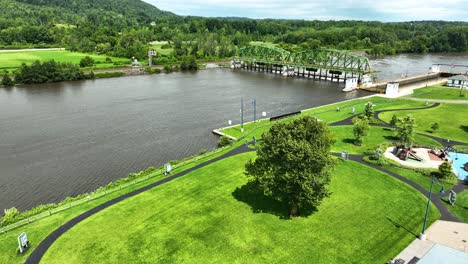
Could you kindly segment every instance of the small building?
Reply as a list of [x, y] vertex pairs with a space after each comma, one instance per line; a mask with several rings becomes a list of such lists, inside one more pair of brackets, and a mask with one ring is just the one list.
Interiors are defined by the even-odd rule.
[[388, 82], [387, 84], [386, 91], [386, 95], [390, 97], [394, 97], [398, 96], [399, 92], [399, 82]]
[[459, 88], [463, 87], [467, 88], [468, 86], [468, 76], [462, 75], [455, 75], [457, 76], [453, 76], [449, 78], [448, 79], [447, 86], [452, 87], [459, 87]]

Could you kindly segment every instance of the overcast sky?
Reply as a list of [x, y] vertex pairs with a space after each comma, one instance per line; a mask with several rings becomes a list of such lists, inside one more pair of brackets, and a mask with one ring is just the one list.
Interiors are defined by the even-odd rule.
[[321, 20], [341, 20], [345, 19], [362, 20], [395, 21], [428, 20], [468, 21], [468, 0], [382, 0], [304, 0], [300, 1], [280, 0], [143, 0], [150, 3], [163, 10], [170, 11], [179, 15], [187, 15], [211, 17], [238, 17], [261, 18]]

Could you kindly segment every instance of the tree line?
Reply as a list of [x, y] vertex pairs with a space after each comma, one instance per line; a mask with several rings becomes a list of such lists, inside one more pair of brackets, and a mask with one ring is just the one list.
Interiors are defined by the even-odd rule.
[[275, 43], [288, 50], [295, 51], [307, 49], [326, 48], [348, 50], [363, 50], [372, 55], [401, 53], [448, 52], [461, 52], [468, 51], [468, 22], [425, 21], [413, 22], [386, 23], [371, 21], [316, 21], [230, 18], [207, 18], [175, 15], [158, 9], [141, 1], [118, 0], [114, 1], [108, 0], [99, 1], [81, 0], [62, 1], [54, 0], [0, 0], [2, 11], [0, 15], [0, 47], [9, 48], [38, 47], [65, 47], [69, 50], [102, 54], [112, 56], [143, 59], [147, 57], [148, 43], [155, 40], [168, 41], [174, 50], [172, 56], [177, 57], [191, 55], [200, 58], [224, 58], [232, 56], [236, 50], [252, 41], [261, 41]]

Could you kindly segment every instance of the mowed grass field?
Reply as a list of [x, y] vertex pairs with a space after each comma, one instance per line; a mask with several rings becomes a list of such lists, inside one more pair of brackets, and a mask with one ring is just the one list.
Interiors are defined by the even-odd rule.
[[[334, 172], [330, 188], [332, 193], [315, 212], [310, 212], [298, 218], [287, 219], [287, 207], [264, 196], [249, 185], [244, 174], [244, 164], [250, 159], [255, 158], [254, 152], [239, 155], [216, 162], [171, 182], [121, 202], [94, 215], [79, 224], [60, 237], [46, 253], [41, 263], [263, 263], [383, 263], [395, 256], [413, 240], [420, 231], [423, 220], [426, 199], [415, 190], [387, 175], [357, 163], [340, 161]], [[430, 224], [440, 216], [437, 210], [431, 205]]]
[[[416, 131], [422, 133], [448, 139], [468, 143], [468, 105], [442, 104], [439, 106], [434, 108], [422, 110], [416, 110], [392, 112], [384, 112], [378, 116], [387, 122], [389, 122], [394, 114], [401, 118], [407, 115], [410, 115], [415, 118], [416, 124]], [[440, 128], [436, 131], [432, 133], [431, 125], [436, 122], [437, 122]]]
[[454, 214], [464, 221], [468, 223], [468, 190], [464, 190], [463, 192], [457, 194], [456, 201], [454, 205], [449, 204], [447, 199], [444, 200], [448, 203], [445, 204], [448, 209]]
[[96, 68], [110, 68], [115, 67], [113, 63], [115, 62], [122, 63], [126, 63], [130, 64], [130, 59], [124, 58], [109, 57], [113, 62], [106, 62], [106, 58], [109, 56], [102, 55], [88, 54], [76, 52], [67, 51], [63, 50], [44, 50], [42, 51], [30, 51], [8, 52], [0, 52], [0, 70], [6, 70], [10, 71], [20, 67], [22, 63], [31, 64], [35, 61], [38, 60], [42, 62], [45, 61], [54, 60], [58, 62], [68, 62], [78, 64], [83, 57], [88, 56], [92, 57], [96, 63]]
[[263, 133], [267, 132], [274, 122], [287, 122], [299, 116], [306, 115], [315, 117], [327, 123], [331, 123], [343, 120], [353, 115], [352, 109], [354, 108], [356, 114], [362, 113], [364, 110], [367, 102], [373, 102], [375, 111], [380, 110], [403, 108], [416, 108], [425, 106], [424, 102], [413, 101], [401, 99], [390, 99], [376, 96], [376, 97], [357, 99], [319, 107], [302, 111], [300, 115], [271, 122], [267, 119], [262, 120], [255, 123], [248, 123], [244, 125], [244, 132], [242, 133], [239, 125], [228, 128], [222, 129], [221, 132], [234, 137], [239, 138], [243, 136], [248, 136], [249, 140], [254, 136], [258, 139]]
[[[332, 152], [341, 152], [345, 150], [352, 154], [367, 154], [372, 153], [381, 145], [389, 144], [394, 142], [398, 142], [398, 139], [395, 135], [395, 131], [391, 129], [382, 127], [370, 127], [367, 135], [363, 138], [363, 142], [361, 146], [354, 145], [354, 139], [353, 126], [337, 126], [330, 128], [335, 137], [336, 141], [332, 148]], [[415, 135], [414, 144], [430, 147], [434, 147], [438, 148], [442, 147], [441, 144], [434, 140], [420, 135]]]
[[412, 94], [411, 97], [415, 98], [430, 99], [434, 99], [455, 100], [468, 100], [468, 91], [467, 91], [462, 95], [460, 92], [460, 88], [454, 88], [448, 87], [441, 85], [434, 85], [436, 86], [432, 86], [424, 88], [419, 89], [415, 89]]

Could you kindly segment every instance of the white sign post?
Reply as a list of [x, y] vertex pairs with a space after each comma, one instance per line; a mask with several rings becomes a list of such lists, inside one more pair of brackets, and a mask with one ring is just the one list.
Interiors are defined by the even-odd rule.
[[168, 163], [164, 165], [165, 169], [164, 175], [165, 173], [165, 175], [170, 174], [172, 167], [171, 169], [171, 165], [172, 164]]
[[19, 250], [21, 254], [26, 251], [29, 245], [29, 242], [27, 236], [25, 232], [24, 232], [20, 234], [17, 239], [18, 240]]

